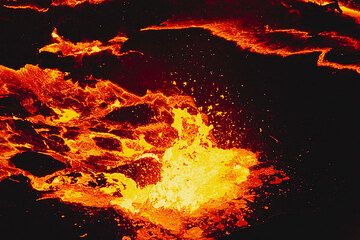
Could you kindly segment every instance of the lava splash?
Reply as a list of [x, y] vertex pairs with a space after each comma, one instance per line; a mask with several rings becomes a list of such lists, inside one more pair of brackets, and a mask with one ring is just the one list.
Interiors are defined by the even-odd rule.
[[234, 148], [224, 149], [217, 146], [217, 142], [212, 133], [213, 126], [209, 124], [207, 116], [199, 111], [191, 97], [177, 94], [167, 95], [160, 92], [148, 92], [143, 96], [138, 96], [106, 80], [99, 80], [92, 86], [81, 87], [70, 79], [66, 80], [67, 74], [57, 70], [45, 69], [32, 65], [26, 65], [23, 69], [15, 70], [1, 66], [0, 71], [1, 91], [1, 139], [0, 144], [1, 154], [1, 179], [14, 175], [21, 174], [29, 178], [33, 188], [43, 193], [41, 199], [56, 198], [68, 203], [101, 208], [112, 208], [132, 220], [135, 226], [142, 226], [137, 229], [136, 239], [148, 239], [158, 232], [162, 238], [198, 239], [208, 237], [216, 231], [247, 226], [245, 218], [250, 210], [246, 203], [253, 201], [256, 196], [252, 190], [280, 173], [271, 167], [256, 167], [259, 163], [257, 154], [245, 149]]

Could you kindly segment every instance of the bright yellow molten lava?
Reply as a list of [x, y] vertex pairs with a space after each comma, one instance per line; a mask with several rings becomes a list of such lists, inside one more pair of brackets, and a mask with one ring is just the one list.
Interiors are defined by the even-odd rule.
[[226, 196], [231, 199], [237, 197], [238, 192], [236, 185], [246, 180], [249, 173], [248, 165], [253, 165], [257, 162], [255, 154], [247, 151], [238, 149], [228, 150], [212, 147], [213, 143], [209, 138], [212, 127], [204, 124], [200, 114], [194, 116], [189, 114], [186, 110], [174, 109], [174, 123], [172, 126], [179, 131], [179, 137], [173, 147], [166, 150], [162, 159], [163, 168], [162, 175], [162, 181], [156, 185], [150, 195], [150, 200], [155, 207], [171, 208], [179, 210], [188, 210], [193, 211], [197, 209], [205, 203]]
[[132, 212], [138, 212], [144, 204], [150, 205], [154, 208], [171, 209], [180, 211], [191, 212], [195, 211], [209, 202], [219, 200], [224, 197], [229, 200], [239, 197], [240, 191], [239, 184], [247, 180], [250, 173], [248, 167], [257, 164], [256, 154], [242, 149], [229, 149], [227, 150], [214, 147], [212, 142], [209, 137], [212, 126], [208, 126], [204, 123], [200, 114], [192, 115], [186, 110], [178, 109], [174, 109], [174, 123], [171, 125], [179, 132], [179, 137], [175, 142], [173, 146], [166, 150], [161, 159], [162, 166], [161, 181], [154, 185], [149, 185], [143, 189], [139, 189], [134, 181], [132, 181], [121, 174], [108, 174], [107, 177], [111, 183], [109, 187], [101, 189], [103, 192], [112, 194], [120, 190], [123, 196], [122, 198], [112, 200], [113, 204], [118, 205]]

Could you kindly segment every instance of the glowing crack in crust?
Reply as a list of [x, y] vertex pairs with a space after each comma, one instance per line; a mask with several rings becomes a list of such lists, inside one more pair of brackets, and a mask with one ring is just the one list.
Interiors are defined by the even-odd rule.
[[[339, 35], [333, 32], [324, 32], [319, 34], [319, 38], [327, 39], [328, 45], [324, 45], [322, 41], [318, 44], [313, 44], [312, 36], [307, 32], [294, 29], [272, 29], [266, 26], [262, 29], [251, 29], [243, 27], [241, 21], [237, 20], [168, 20], [157, 26], [153, 26], [142, 29], [142, 31], [155, 30], [170, 30], [194, 28], [200, 28], [209, 31], [211, 34], [236, 43], [241, 48], [253, 52], [266, 55], [275, 55], [285, 57], [293, 55], [315, 53], [320, 53], [316, 64], [319, 66], [328, 67], [336, 69], [347, 69], [360, 73], [360, 65], [356, 63], [352, 64], [346, 64], [334, 62], [326, 59], [326, 55], [331, 51], [333, 47], [330, 43], [335, 42], [339, 45], [347, 48], [349, 53], [353, 53], [355, 51], [359, 51], [359, 40], [351, 37]], [[291, 48], [288, 42], [276, 40], [270, 37], [277, 34], [283, 34], [289, 42], [294, 41]]]
[[42, 13], [48, 12], [49, 8], [45, 8], [34, 5], [29, 4], [27, 5], [3, 5], [1, 6], [6, 8], [13, 9], [29, 9], [37, 12]]
[[74, 7], [81, 4], [85, 3], [94, 4], [100, 4], [107, 1], [108, 0], [53, 0], [51, 4], [53, 6], [65, 6]]
[[22, 4], [14, 0], [15, 1], [11, 1], [7, 4], [6, 4], [1, 5], [6, 8], [13, 9], [26, 9], [35, 11], [41, 13], [45, 13], [49, 11], [50, 7], [67, 7], [74, 8], [78, 6], [79, 5], [87, 3], [92, 5], [96, 5], [101, 4], [107, 1], [108, 0], [55, 0], [51, 1], [51, 4], [49, 3], [48, 7], [41, 7], [34, 4]]
[[[42, 198], [58, 198], [65, 202], [80, 204], [86, 206], [116, 209], [143, 226], [137, 233], [137, 239], [149, 239], [148, 232], [143, 229], [164, 229], [161, 236], [166, 239], [174, 237], [197, 239], [205, 237], [220, 226], [230, 225], [236, 227], [246, 226], [245, 216], [248, 211], [247, 202], [254, 200], [255, 196], [251, 189], [261, 186], [265, 179], [279, 173], [271, 167], [256, 169], [251, 168], [259, 163], [256, 154], [248, 150], [235, 148], [227, 149], [219, 148], [211, 132], [213, 127], [208, 124], [207, 116], [199, 112], [192, 98], [188, 96], [148, 92], [144, 97], [137, 96], [108, 81], [98, 81], [95, 86], [82, 88], [69, 80], [64, 80], [65, 73], [51, 69], [44, 69], [31, 65], [26, 65], [23, 69], [15, 70], [0, 66], [0, 96], [15, 99], [23, 109], [22, 113], [14, 112], [0, 116], [1, 179], [14, 175], [21, 174], [29, 178], [33, 188], [44, 193]], [[46, 174], [36, 174], [30, 169], [16, 166], [15, 156], [29, 153], [35, 151], [50, 157], [60, 167]], [[122, 117], [130, 112], [129, 121]]]

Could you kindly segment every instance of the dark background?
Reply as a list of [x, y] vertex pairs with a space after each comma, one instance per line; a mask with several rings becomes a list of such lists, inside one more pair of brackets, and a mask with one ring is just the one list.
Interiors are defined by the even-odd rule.
[[[0, 8], [0, 64], [17, 69], [27, 64], [38, 64], [42, 67], [54, 67], [70, 72], [74, 80], [85, 84], [91, 72], [96, 77], [110, 79], [125, 88], [140, 95], [144, 94], [146, 89], [159, 90], [168, 89], [173, 81], [190, 83], [185, 87], [180, 84], [177, 91], [195, 97], [199, 106], [207, 106], [213, 103], [219, 103], [217, 110], [229, 110], [229, 119], [221, 119], [210, 116], [212, 122], [219, 125], [215, 133], [218, 139], [233, 138], [242, 147], [261, 152], [261, 160], [274, 165], [286, 172], [290, 180], [274, 186], [264, 186], [259, 192], [271, 192], [269, 196], [261, 196], [253, 206], [254, 212], [249, 218], [250, 227], [236, 230], [230, 236], [217, 236], [229, 239], [328, 239], [355, 240], [360, 239], [360, 210], [358, 193], [359, 129], [360, 77], [356, 72], [315, 66], [319, 53], [291, 56], [286, 58], [253, 53], [239, 48], [233, 43], [217, 37], [202, 29], [167, 30], [161, 31], [138, 31], [143, 27], [158, 24], [174, 16], [192, 15], [196, 18], [223, 17], [261, 16], [274, 24], [286, 17], [279, 15], [270, 15], [276, 10], [274, 5], [260, 1], [223, 1], [214, 7], [210, 1], [114, 1], [98, 5], [83, 4], [75, 8], [59, 7], [50, 9], [48, 13], [39, 13], [29, 10]], [[35, 200], [41, 195], [30, 188], [26, 178], [20, 176], [15, 176], [0, 182], [0, 239], [80, 239], [81, 234], [88, 233], [81, 239], [119, 239], [125, 235], [131, 236], [135, 233], [129, 228], [118, 229], [117, 224], [127, 225], [129, 220], [124, 219], [112, 210], [96, 209], [65, 205], [56, 200]], [[98, 39], [104, 41], [111, 39], [119, 32], [126, 33], [130, 37], [121, 50], [137, 50], [145, 55], [133, 53], [119, 58], [105, 52], [83, 58], [81, 63], [70, 57], [61, 58], [51, 54], [38, 54], [38, 49], [51, 42], [51, 33], [54, 27], [69, 40], [78, 41]], [[300, 9], [310, 9], [302, 20], [290, 26], [314, 32], [330, 30], [351, 36], [359, 36], [359, 27], [354, 22], [332, 13], [325, 15], [309, 13], [318, 10], [311, 5], [297, 3]], [[232, 6], [239, 6], [244, 12], [226, 11]], [[230, 123], [236, 124], [233, 131], [229, 132]], [[225, 100], [219, 99], [219, 93], [225, 93]], [[269, 210], [262, 209], [264, 205], [269, 206]], [[351, 59], [358, 64], [360, 59]]]

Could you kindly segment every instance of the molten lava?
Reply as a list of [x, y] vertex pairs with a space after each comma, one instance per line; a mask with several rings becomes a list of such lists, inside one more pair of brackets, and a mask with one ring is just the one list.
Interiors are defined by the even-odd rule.
[[[1, 139], [0, 144], [1, 154], [1, 179], [18, 174], [22, 174], [29, 178], [33, 188], [44, 193], [42, 198], [58, 198], [65, 202], [101, 208], [112, 207], [144, 227], [137, 234], [137, 239], [149, 239], [148, 232], [143, 229], [163, 229], [167, 232], [162, 238], [180, 237], [198, 239], [206, 236], [216, 230], [217, 226], [246, 226], [245, 216], [248, 211], [247, 202], [253, 201], [255, 196], [252, 190], [280, 173], [272, 168], [252, 169], [259, 163], [256, 154], [248, 150], [235, 148], [225, 149], [219, 148], [211, 132], [214, 126], [208, 124], [207, 116], [199, 112], [192, 98], [188, 96], [148, 92], [144, 97], [137, 96], [108, 81], [98, 81], [95, 86], [82, 88], [69, 80], [64, 80], [66, 74], [54, 69], [44, 69], [31, 65], [27, 65], [18, 71], [0, 66], [1, 96], [18, 108], [7, 105], [1, 107]], [[36, 164], [47, 165], [47, 169], [36, 169]], [[35, 167], [23, 161], [34, 161]], [[44, 158], [41, 163], [35, 160]], [[233, 219], [232, 223], [227, 222], [229, 218]]]
[[50, 8], [45, 8], [34, 5], [29, 4], [27, 5], [3, 5], [3, 7], [13, 9], [29, 9], [40, 13], [44, 13], [48, 11], [49, 9]]
[[[149, 8], [140, 1], [120, 2], [104, 0], [54, 0], [41, 4], [31, 1], [6, 1], [4, 23], [10, 26], [3, 32], [14, 34], [19, 41], [11, 51], [5, 51], [12, 43], [4, 44], [4, 56], [25, 56], [23, 61], [3, 61], [14, 65], [0, 66], [0, 181], [19, 175], [23, 175], [40, 197], [36, 200], [55, 199], [67, 204], [112, 210], [129, 221], [137, 239], [212, 239], [249, 225], [247, 221], [252, 209], [250, 205], [258, 196], [258, 191], [290, 179], [284, 173], [259, 161], [259, 154], [247, 149], [223, 146], [237, 142], [226, 134], [214, 134], [215, 122], [231, 116], [209, 105], [198, 106], [193, 98], [178, 91], [148, 91], [141, 97], [114, 83], [129, 80], [124, 77], [117, 81], [111, 78], [124, 69], [128, 76], [138, 69], [136, 64], [146, 62], [151, 67], [139, 70], [146, 77], [157, 70], [158, 65], [164, 64], [166, 70], [155, 77], [174, 76], [173, 85], [186, 87], [192, 78], [194, 84], [221, 82], [235, 89], [231, 94], [241, 96], [240, 86], [250, 90], [244, 104], [254, 105], [260, 91], [265, 96], [260, 99], [262, 111], [271, 111], [271, 98], [279, 92], [269, 90], [274, 78], [254, 68], [261, 78], [269, 78], [261, 90], [254, 90], [258, 85], [248, 86], [242, 76], [224, 66], [216, 74], [210, 69], [211, 78], [207, 79], [203, 73], [213, 66], [204, 53], [193, 53], [193, 48], [187, 44], [183, 55], [172, 55], [167, 59], [155, 59], [166, 53], [160, 45], [151, 49], [145, 44], [139, 44], [139, 39], [144, 36], [140, 31], [182, 30], [192, 28], [203, 29], [212, 35], [234, 43], [242, 50], [235, 53], [249, 56], [249, 52], [261, 55], [256, 63], [262, 63], [267, 55], [278, 56], [274, 62], [290, 56], [310, 54], [311, 65], [328, 68], [323, 76], [328, 76], [329, 71], [348, 70], [356, 76], [360, 73], [358, 55], [360, 44], [354, 33], [360, 22], [360, 11], [342, 3], [337, 11], [322, 7], [328, 1], [273, 1], [269, 4], [242, 7], [248, 1], [202, 1], [193, 5], [183, 4], [179, 1], [165, 1], [165, 6], [172, 6], [172, 10]], [[98, 71], [80, 80], [75, 78], [83, 64], [73, 64], [73, 59], [80, 61], [89, 56], [89, 68], [100, 62]], [[130, 36], [134, 37], [128, 47], [150, 53], [146, 58], [117, 61], [123, 56], [130, 53], [143, 54], [135, 50], [123, 51], [122, 47]], [[204, 68], [197, 73], [180, 71], [188, 66], [173, 66], [180, 62], [175, 58], [188, 59]], [[18, 18], [24, 11], [26, 18], [39, 15], [39, 25], [25, 24]], [[81, 22], [78, 37], [66, 35], [68, 28], [76, 35], [75, 21]], [[108, 41], [94, 40], [93, 36], [105, 36], [116, 36]], [[266, 16], [267, 7], [273, 13], [279, 13], [279, 18]], [[228, 100], [218, 87], [214, 96]], [[50, 43], [47, 35], [40, 31], [43, 27], [52, 32]], [[97, 61], [104, 52], [113, 56], [109, 59]], [[338, 21], [347, 25], [344, 31], [334, 24]], [[153, 34], [148, 42], [167, 35]], [[20, 55], [10, 55], [13, 49], [19, 49]], [[270, 138], [277, 144], [282, 141], [269, 134]], [[40, 54], [44, 52], [54, 54], [48, 58]], [[226, 75], [239, 75], [228, 79], [221, 79]], [[60, 69], [52, 69], [39, 66], [55, 66]], [[278, 85], [284, 79], [275, 77]], [[239, 136], [242, 129], [233, 129]], [[140, 18], [139, 13], [146, 13], [146, 17]], [[220, 61], [232, 58], [221, 56]], [[212, 123], [210, 114], [217, 117]], [[198, 90], [190, 86], [192, 94]], [[239, 63], [240, 58], [228, 63]], [[214, 56], [222, 51], [208, 53]], [[217, 11], [216, 6], [221, 6], [223, 10]], [[81, 39], [75, 43], [69, 39]], [[118, 32], [126, 31], [128, 36]], [[264, 120], [263, 126], [271, 120]], [[84, 69], [86, 73], [94, 70]], [[281, 23], [285, 19], [290, 23]]]
[[40, 49], [39, 52], [50, 52], [56, 54], [60, 56], [71, 56], [81, 58], [86, 55], [90, 55], [104, 51], [107, 51], [116, 56], [121, 56], [133, 51], [126, 52], [124, 53], [120, 50], [123, 43], [129, 39], [123, 35], [119, 35], [111, 39], [105, 44], [97, 40], [93, 41], [85, 42], [72, 43], [71, 41], [65, 39], [58, 34], [56, 29], [54, 29], [51, 35], [54, 43], [45, 46]]
[[53, 6], [65, 6], [74, 7], [81, 4], [85, 3], [94, 4], [100, 4], [106, 1], [107, 0], [53, 0], [51, 4]]

